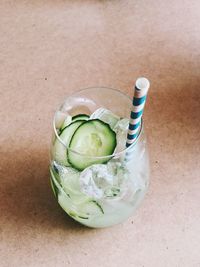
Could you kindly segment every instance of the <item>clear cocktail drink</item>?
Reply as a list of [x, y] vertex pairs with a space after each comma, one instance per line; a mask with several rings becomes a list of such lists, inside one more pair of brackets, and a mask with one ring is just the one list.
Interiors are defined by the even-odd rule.
[[56, 113], [54, 119], [54, 129], [51, 148], [51, 161], [50, 168], [52, 188], [60, 206], [64, 209], [67, 214], [80, 223], [92, 227], [107, 227], [122, 222], [132, 215], [135, 210], [141, 202], [147, 190], [149, 181], [149, 162], [143, 125], [141, 124], [139, 136], [134, 144], [127, 148], [125, 148], [131, 105], [131, 99], [119, 91], [113, 89], [103, 88], [90, 88], [79, 91], [68, 97], [64, 103]]

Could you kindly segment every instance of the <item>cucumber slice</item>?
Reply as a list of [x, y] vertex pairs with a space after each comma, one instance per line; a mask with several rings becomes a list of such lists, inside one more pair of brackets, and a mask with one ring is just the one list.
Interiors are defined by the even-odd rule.
[[89, 116], [85, 114], [79, 114], [77, 115], [72, 117], [70, 116], [67, 117], [64, 122], [61, 128], [60, 127], [60, 131], [61, 133], [64, 129], [65, 128], [70, 125], [71, 122], [74, 122], [78, 120], [84, 121], [89, 119]]
[[[115, 149], [116, 145], [116, 133], [112, 130], [108, 124], [103, 122], [98, 119], [89, 120], [81, 124], [76, 130], [73, 135], [69, 144], [69, 148], [73, 150], [68, 150], [68, 159], [72, 166], [79, 170], [82, 170], [91, 165], [97, 163], [104, 163], [108, 161], [108, 158], [104, 158], [96, 159], [93, 157], [102, 157], [112, 155]], [[82, 155], [81, 155], [72, 151], [80, 152]]]
[[85, 194], [81, 192], [80, 183], [79, 184], [80, 173], [76, 170], [70, 167], [69, 167], [64, 169], [60, 174], [61, 185], [66, 194], [68, 195], [73, 202], [73, 203], [77, 205], [86, 201], [92, 199]]
[[[76, 192], [80, 185], [77, 185], [77, 181], [74, 181], [73, 182], [71, 177], [60, 177], [61, 182], [61, 186], [58, 182], [57, 176], [58, 174], [55, 175], [55, 172], [50, 167], [51, 179], [51, 183], [52, 189], [61, 207], [72, 217], [76, 220], [81, 222], [82, 218], [84, 220], [88, 219], [92, 216], [96, 216], [104, 214], [103, 208], [101, 206], [96, 200], [93, 200], [84, 194], [79, 191], [80, 192]], [[68, 180], [68, 184], [62, 184], [63, 182], [63, 178]], [[73, 179], [77, 180], [77, 178], [75, 174], [74, 173]], [[71, 168], [67, 168], [65, 169], [70, 169], [74, 170]], [[61, 167], [64, 168], [66, 167]]]
[[79, 206], [79, 211], [81, 215], [86, 216], [92, 216], [96, 215], [95, 216], [104, 214], [104, 213], [103, 209], [99, 203], [93, 200], [89, 201]]
[[67, 127], [72, 121], [72, 117], [71, 116], [67, 116], [68, 117], [64, 120], [64, 124], [63, 122], [61, 129], [60, 127], [60, 130], [62, 133], [63, 129]]
[[58, 194], [57, 189], [54, 183], [52, 178], [50, 176], [50, 181], [51, 187], [55, 197], [57, 198]]
[[70, 116], [67, 117], [64, 122], [61, 128], [60, 129], [60, 135], [64, 129], [69, 125], [70, 125], [71, 122], [74, 122], [79, 120], [80, 121], [85, 121], [89, 119], [89, 116], [85, 114], [79, 114], [77, 115], [72, 117]]
[[[54, 119], [55, 123], [55, 126], [57, 130], [61, 128], [66, 118], [67, 115], [67, 119], [68, 118], [67, 114], [61, 111], [57, 111], [55, 114], [55, 121]], [[71, 117], [70, 115], [69, 117]]]
[[86, 114], [79, 114], [74, 116], [73, 115], [72, 120], [73, 122], [79, 120], [88, 120], [89, 118], [90, 117]]
[[74, 206], [72, 201], [64, 196], [64, 194], [59, 194], [58, 197], [58, 202], [63, 209], [68, 213], [68, 215], [72, 217], [76, 220], [81, 222], [82, 218], [84, 220], [89, 219], [94, 216], [98, 216], [104, 214], [104, 212], [100, 204], [95, 201], [89, 201], [77, 206]]
[[76, 120], [78, 121], [73, 122], [68, 126], [64, 128], [60, 135], [60, 137], [62, 140], [64, 144], [61, 143], [60, 140], [56, 139], [54, 145], [53, 144], [53, 149], [52, 151], [54, 160], [61, 164], [65, 166], [70, 166], [70, 165], [67, 158], [67, 151], [66, 147], [68, 147], [70, 142], [71, 138], [76, 130], [84, 121], [80, 120]]
[[62, 188], [62, 189], [66, 194], [73, 202], [75, 205], [80, 204], [88, 201], [92, 199], [89, 197], [81, 191], [79, 180], [80, 176], [80, 172], [73, 168], [69, 167], [59, 166], [61, 165], [56, 164], [56, 167], [57, 171], [53, 170], [55, 169], [55, 163], [53, 164], [54, 168], [50, 168], [50, 172], [52, 177], [52, 179], [56, 187]]
[[58, 182], [60, 183], [60, 178], [59, 173], [58, 166], [61, 167], [55, 162], [54, 161], [51, 165], [50, 170], [50, 174], [51, 172], [52, 179], [54, 179]]

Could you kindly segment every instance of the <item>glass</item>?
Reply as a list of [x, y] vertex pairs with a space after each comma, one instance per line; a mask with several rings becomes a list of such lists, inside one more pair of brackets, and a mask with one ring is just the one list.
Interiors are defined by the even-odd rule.
[[[90, 88], [81, 90], [70, 95], [56, 112], [53, 121], [53, 133], [51, 147], [50, 171], [51, 175], [50, 180], [52, 189], [59, 204], [67, 214], [80, 223], [92, 228], [106, 227], [114, 225], [122, 222], [132, 215], [144, 197], [148, 187], [149, 181], [149, 160], [147, 148], [146, 139], [144, 132], [144, 123], [141, 123], [140, 132], [136, 142], [127, 148], [125, 148], [127, 129], [131, 109], [132, 101], [128, 96], [117, 90], [108, 88]], [[60, 135], [60, 130], [63, 124], [70, 124], [70, 118], [79, 114], [87, 114], [89, 117], [92, 113], [92, 118], [99, 118], [108, 123], [117, 133], [117, 146], [113, 154], [105, 157], [94, 157], [75, 151], [69, 147], [69, 143], [64, 142]], [[70, 162], [66, 158], [69, 153], [81, 164], [87, 162], [87, 166], [80, 171], [70, 165]]]

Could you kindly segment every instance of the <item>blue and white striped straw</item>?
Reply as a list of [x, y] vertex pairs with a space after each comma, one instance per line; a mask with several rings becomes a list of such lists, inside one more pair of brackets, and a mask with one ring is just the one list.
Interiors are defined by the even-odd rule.
[[147, 78], [141, 77], [143, 78], [138, 78], [136, 81], [134, 94], [132, 104], [132, 110], [130, 116], [129, 127], [127, 136], [126, 147], [128, 147], [135, 142], [140, 131], [141, 120], [143, 113], [147, 95], [149, 87], [150, 87], [150, 83]]

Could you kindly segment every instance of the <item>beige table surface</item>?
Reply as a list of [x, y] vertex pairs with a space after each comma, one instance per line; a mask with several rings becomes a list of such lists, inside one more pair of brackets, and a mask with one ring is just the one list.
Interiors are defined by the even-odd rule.
[[[0, 267], [21, 266], [45, 266], [118, 267], [122, 266], [151, 267], [200, 267], [200, 78], [200, 0], [167, 0], [109, 0], [75, 0], [71, 1], [63, 0], [0, 0], [0, 7], [0, 172], [1, 176], [0, 191]], [[142, 75], [148, 76], [152, 83], [145, 112], [145, 119], [151, 158], [151, 184], [147, 195], [141, 207], [134, 216], [124, 223], [111, 228], [96, 230], [91, 230], [74, 223], [58, 206], [49, 187], [48, 152], [52, 127], [51, 122], [55, 110], [68, 93], [78, 89], [97, 85], [101, 85], [120, 89], [131, 96], [135, 79]]]

